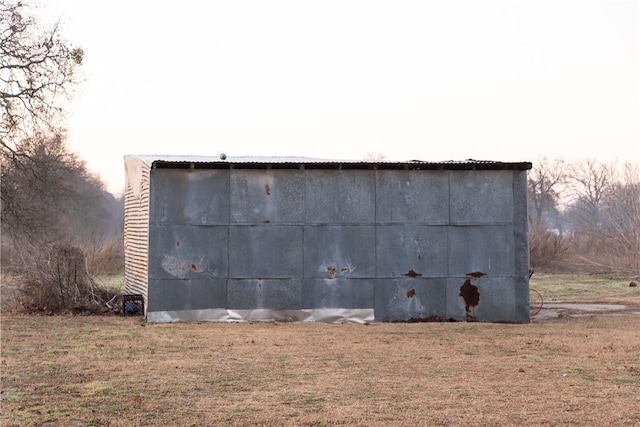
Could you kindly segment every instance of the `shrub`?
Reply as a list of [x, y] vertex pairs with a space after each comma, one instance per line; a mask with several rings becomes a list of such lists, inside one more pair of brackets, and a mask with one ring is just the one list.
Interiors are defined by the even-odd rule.
[[30, 267], [22, 264], [20, 270], [22, 285], [18, 301], [20, 307], [27, 312], [43, 311], [49, 313], [55, 313], [67, 311], [76, 312], [103, 313], [117, 310], [116, 304], [112, 304], [117, 298], [117, 292], [98, 286], [86, 270], [86, 257], [80, 248], [70, 245], [52, 245], [48, 247], [43, 247], [31, 254]]
[[89, 262], [90, 270], [93, 275], [109, 275], [122, 274], [124, 271], [124, 245], [122, 237], [109, 243], [100, 246], [91, 256]]
[[546, 267], [552, 266], [563, 260], [566, 256], [569, 249], [568, 241], [564, 236], [545, 230], [535, 230], [530, 233], [529, 237], [530, 263], [533, 268]]

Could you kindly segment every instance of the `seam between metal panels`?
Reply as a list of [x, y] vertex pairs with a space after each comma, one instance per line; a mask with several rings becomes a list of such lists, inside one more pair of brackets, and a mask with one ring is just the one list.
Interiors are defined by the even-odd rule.
[[[303, 179], [303, 210], [302, 233], [302, 282], [301, 284], [303, 291], [306, 277], [305, 262], [306, 233], [307, 225], [307, 196], [306, 192], [307, 188], [307, 173], [306, 169], [303, 165], [299, 165], [302, 171]], [[300, 296], [302, 301], [304, 298], [304, 296]]]
[[[513, 209], [512, 224], [514, 248], [513, 255], [513, 260], [514, 270], [513, 274], [515, 279], [519, 273], [518, 268], [518, 252], [516, 236], [517, 232], [516, 231], [517, 223], [516, 218], [517, 214], [517, 210], [515, 206], [516, 192], [516, 175], [515, 171], [512, 171], [512, 176], [511, 180], [512, 184], [511, 186], [512, 194], [512, 203]], [[514, 287], [517, 286], [516, 281], [514, 279]]]
[[231, 199], [232, 199], [232, 181], [231, 177], [233, 169], [233, 165], [227, 170], [228, 176], [229, 202], [228, 216], [227, 227], [227, 263], [226, 286], [225, 305], [228, 305], [229, 286], [230, 282], [231, 274], [231, 256], [230, 252], [231, 242], [232, 215]]
[[[450, 257], [449, 255], [451, 242], [450, 241], [450, 228], [452, 224], [451, 203], [451, 192], [452, 188], [451, 181], [451, 171], [447, 171], [447, 181], [448, 215], [448, 219], [446, 227], [446, 239], [447, 261], [447, 274], [448, 278], [451, 274]], [[445, 292], [445, 308], [447, 301], [447, 296]]]
[[[378, 203], [378, 182], [379, 184], [378, 175], [378, 171], [377, 167], [373, 169], [374, 175], [374, 279], [373, 277], [374, 285], [374, 308], [375, 306], [375, 285], [378, 274], [377, 265], [378, 253], [377, 249], [378, 249], [377, 243], [378, 243], [377, 237], [378, 233]], [[375, 315], [375, 309], [374, 312]]]
[[452, 172], [448, 170], [446, 171], [447, 175], [447, 203], [448, 219], [446, 227], [446, 249], [447, 253], [446, 260], [447, 265], [446, 272], [447, 277], [445, 279], [444, 306], [444, 312], [445, 317], [449, 316], [449, 301], [448, 303], [449, 295], [448, 289], [449, 285], [449, 279], [451, 276], [451, 255], [450, 257], [451, 249], [451, 231], [452, 215], [451, 198], [452, 186], [451, 182]]

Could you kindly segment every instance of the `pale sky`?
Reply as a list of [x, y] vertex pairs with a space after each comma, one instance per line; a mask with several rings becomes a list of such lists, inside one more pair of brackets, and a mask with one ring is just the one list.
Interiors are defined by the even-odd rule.
[[85, 49], [84, 82], [71, 105], [68, 121], [70, 145], [116, 194], [124, 189], [124, 154], [138, 154], [302, 156], [361, 160], [369, 153], [381, 153], [389, 159], [432, 161], [474, 159], [535, 162], [540, 155], [568, 160], [593, 157], [606, 161], [640, 161], [640, 3], [636, 1], [349, 1], [260, 0], [256, 1], [134, 0], [39, 0], [44, 18], [62, 21], [62, 33], [72, 44]]

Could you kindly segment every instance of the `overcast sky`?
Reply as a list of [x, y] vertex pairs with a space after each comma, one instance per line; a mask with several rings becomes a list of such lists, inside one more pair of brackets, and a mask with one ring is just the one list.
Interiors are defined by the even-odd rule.
[[535, 161], [540, 155], [570, 160], [589, 157], [605, 160], [640, 161], [640, 9], [638, 1], [330, 1], [294, 1], [39, 0], [44, 18], [61, 21], [64, 37], [85, 50], [84, 83], [73, 101], [68, 119], [69, 143], [115, 193], [124, 190], [124, 154], [289, 155], [361, 160], [369, 153], [380, 153], [393, 160], [459, 160], [468, 158], [509, 161]]

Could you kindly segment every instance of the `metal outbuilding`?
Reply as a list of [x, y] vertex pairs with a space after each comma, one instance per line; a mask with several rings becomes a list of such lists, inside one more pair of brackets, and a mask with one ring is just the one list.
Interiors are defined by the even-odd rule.
[[439, 162], [411, 161], [350, 161], [289, 157], [250, 157], [125, 156], [126, 182], [125, 207], [125, 279], [127, 292], [143, 295], [148, 322], [199, 321], [250, 321], [254, 320], [338, 322], [460, 320], [524, 323], [529, 321], [529, 257], [527, 233], [527, 171], [532, 164], [472, 160]]

